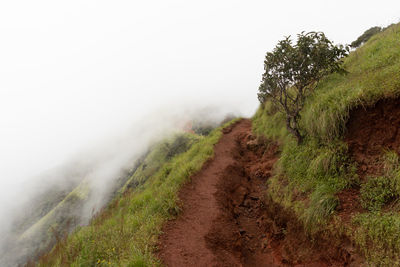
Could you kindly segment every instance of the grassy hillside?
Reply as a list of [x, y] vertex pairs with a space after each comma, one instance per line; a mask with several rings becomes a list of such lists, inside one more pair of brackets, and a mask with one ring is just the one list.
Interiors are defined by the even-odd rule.
[[[284, 116], [269, 102], [263, 103], [253, 118], [253, 130], [256, 134], [279, 142], [281, 146], [281, 156], [275, 167], [273, 176], [268, 181], [268, 196], [276, 203], [295, 214], [304, 226], [304, 230], [311, 240], [322, 235], [337, 239], [339, 244], [348, 245], [348, 241], [362, 253], [369, 264], [379, 266], [394, 266], [400, 264], [400, 183], [400, 160], [396, 151], [386, 150], [379, 159], [384, 167], [380, 175], [361, 177], [357, 163], [349, 151], [349, 147], [345, 140], [347, 123], [353, 111], [360, 106], [370, 107], [382, 99], [397, 99], [400, 95], [400, 25], [393, 25], [374, 36], [364, 45], [351, 53], [344, 63], [348, 75], [333, 74], [324, 78], [314, 92], [308, 97], [299, 122], [301, 130], [306, 137], [301, 145], [286, 131]], [[205, 137], [189, 134], [173, 138], [152, 148], [139, 162], [126, 178], [120, 181], [111, 203], [91, 220], [90, 225], [81, 227], [64, 239], [59, 241], [50, 253], [41, 257], [38, 266], [156, 266], [161, 264], [154, 255], [155, 246], [163, 224], [167, 220], [176, 216], [180, 211], [177, 195], [179, 188], [213, 156], [213, 146], [222, 137], [221, 128], [217, 128]], [[343, 195], [352, 201], [360, 201], [360, 208], [343, 211]]]
[[153, 255], [157, 238], [160, 232], [163, 222], [179, 214], [179, 205], [177, 197], [177, 193], [181, 185], [188, 180], [190, 176], [199, 170], [205, 162], [213, 156], [213, 146], [222, 137], [221, 127], [214, 130], [207, 136], [187, 135], [175, 138], [170, 142], [162, 143], [150, 152], [127, 182], [120, 194], [86, 226], [79, 228], [64, 240], [60, 240], [49, 254], [42, 256], [38, 264], [40, 266], [147, 266], [160, 264]]
[[305, 143], [299, 146], [285, 128], [284, 116], [275, 109], [271, 102], [267, 102], [261, 106], [253, 118], [253, 129], [256, 134], [280, 141], [282, 153], [275, 170], [275, 175], [269, 181], [268, 193], [274, 201], [295, 212], [303, 222], [307, 231], [311, 234], [327, 230], [336, 235], [343, 234], [357, 246], [371, 264], [386, 266], [394, 266], [400, 263], [400, 216], [398, 210], [391, 208], [364, 209], [364, 211], [352, 213], [349, 220], [340, 215], [337, 210], [340, 203], [338, 195], [342, 192], [353, 189], [360, 191], [361, 203], [370, 203], [382, 202], [400, 195], [400, 174], [397, 154], [388, 152], [389, 156], [382, 159], [390, 170], [383, 175], [387, 178], [370, 177], [366, 180], [361, 180], [357, 173], [357, 166], [349, 156], [348, 147], [343, 138], [351, 110], [359, 106], [370, 106], [381, 99], [398, 98], [400, 94], [400, 24], [390, 27], [373, 37], [364, 45], [351, 53], [343, 65], [350, 72], [346, 75], [334, 74], [324, 78], [318, 87], [308, 99], [301, 115], [300, 126], [306, 137]]
[[146, 153], [129, 168], [123, 170], [117, 179], [108, 184], [106, 192], [102, 194], [101, 202], [92, 201], [100, 194], [94, 189], [88, 176], [87, 168], [82, 168], [77, 164], [67, 168], [60, 168], [48, 174], [49, 178], [59, 175], [65, 175], [65, 180], [58, 180], [59, 184], [55, 184], [50, 178], [49, 181], [53, 183], [40, 192], [34, 200], [26, 206], [26, 211], [15, 222], [9, 237], [9, 246], [1, 257], [1, 265], [11, 266], [14, 262], [23, 264], [29, 258], [51, 248], [61, 237], [70, 232], [79, 225], [86, 225], [93, 214], [93, 207], [107, 203], [116, 196], [129, 189], [133, 189], [142, 184], [159, 170], [163, 164], [173, 157], [186, 151], [201, 138], [195, 134], [177, 133], [168, 138], [151, 146]]

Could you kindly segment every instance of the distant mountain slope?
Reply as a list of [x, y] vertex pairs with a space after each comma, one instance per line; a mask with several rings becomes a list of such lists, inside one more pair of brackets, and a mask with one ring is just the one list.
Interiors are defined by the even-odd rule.
[[[47, 250], [58, 240], [78, 226], [87, 224], [89, 219], [94, 215], [90, 205], [94, 192], [91, 184], [91, 180], [85, 177], [91, 168], [84, 168], [76, 165], [69, 167], [59, 168], [48, 173], [49, 182], [51, 182], [51, 176], [60, 173], [65, 176], [65, 179], [56, 179], [61, 185], [52, 185], [42, 192], [37, 192], [37, 196], [26, 208], [26, 212], [16, 220], [13, 232], [8, 243], [9, 247], [0, 258], [1, 266], [15, 265], [12, 263], [25, 263], [27, 259]], [[150, 177], [166, 162], [175, 156], [188, 150], [194, 143], [198, 142], [201, 137], [194, 134], [176, 133], [175, 135], [155, 144], [129, 169], [123, 171], [119, 178], [108, 188], [107, 194], [103, 195], [102, 203], [106, 204], [118, 195], [142, 185]], [[44, 174], [41, 181], [46, 181]], [[80, 171], [71, 171], [76, 169]]]

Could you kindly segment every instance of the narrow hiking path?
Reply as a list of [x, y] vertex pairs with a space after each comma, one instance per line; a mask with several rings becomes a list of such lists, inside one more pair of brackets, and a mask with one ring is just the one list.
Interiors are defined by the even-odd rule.
[[[179, 197], [182, 202], [183, 211], [177, 219], [169, 221], [163, 228], [164, 233], [160, 238], [158, 255], [164, 265], [169, 266], [347, 266], [348, 256], [344, 254], [343, 259], [336, 260], [329, 256], [329, 243], [326, 249], [321, 247], [316, 250], [308, 248], [306, 239], [294, 217], [265, 199], [266, 181], [271, 176], [271, 170], [279, 155], [277, 143], [259, 142], [251, 133], [251, 120], [244, 119], [224, 130], [224, 135], [215, 146], [215, 156], [180, 190]], [[295, 254], [304, 253], [304, 249], [308, 249], [306, 253], [313, 256], [300, 258]], [[286, 229], [291, 229], [292, 234], [285, 236]], [[333, 253], [336, 259], [336, 248], [332, 246]]]
[[[249, 181], [246, 172], [251, 171], [244, 166], [246, 162], [250, 162], [254, 160], [242, 150], [239, 141], [251, 136], [251, 120], [243, 120], [224, 130], [224, 135], [215, 147], [215, 157], [203, 167], [201, 171], [192, 177], [192, 181], [183, 187], [179, 196], [183, 204], [183, 211], [177, 219], [169, 222], [163, 229], [165, 233], [161, 238], [159, 255], [166, 266], [279, 266], [274, 263], [274, 256], [263, 247], [263, 242], [266, 237], [259, 229], [257, 220], [258, 210], [251, 207], [259, 204], [264, 186], [266, 173], [256, 173], [259, 177], [254, 181]], [[275, 146], [270, 162], [266, 162], [270, 169], [277, 158]]]

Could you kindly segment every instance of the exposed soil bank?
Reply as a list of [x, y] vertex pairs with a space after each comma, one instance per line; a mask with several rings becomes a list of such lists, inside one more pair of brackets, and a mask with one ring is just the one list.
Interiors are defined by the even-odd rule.
[[293, 214], [288, 212], [265, 196], [266, 190], [266, 180], [270, 177], [272, 167], [278, 157], [278, 144], [258, 141], [251, 134], [251, 122], [247, 120], [242, 120], [231, 128], [226, 130], [224, 135], [215, 147], [215, 156], [213, 160], [207, 163], [199, 173], [192, 177], [192, 181], [184, 186], [179, 196], [182, 201], [183, 211], [177, 219], [169, 222], [165, 225], [159, 246], [159, 257], [166, 266], [358, 266], [352, 256], [353, 252], [338, 239], [331, 239], [327, 235], [311, 242], [305, 234], [301, 225]]
[[382, 174], [382, 165], [381, 158], [385, 150], [393, 150], [400, 154], [400, 99], [384, 99], [379, 101], [373, 106], [365, 108], [361, 106], [351, 111], [349, 119], [346, 126], [347, 131], [345, 140], [348, 144], [350, 154], [357, 163], [359, 176], [363, 179], [369, 175], [378, 175]]
[[[392, 150], [400, 154], [400, 99], [382, 99], [372, 106], [366, 107], [360, 106], [350, 111], [349, 119], [346, 125], [346, 134], [344, 140], [348, 145], [350, 157], [357, 163], [357, 173], [361, 181], [365, 181], [368, 176], [378, 176], [383, 174], [383, 164], [382, 157], [386, 151]], [[338, 194], [340, 204], [338, 209], [339, 215], [345, 222], [349, 221], [354, 214], [364, 211], [360, 203], [360, 195], [359, 188], [347, 189]]]

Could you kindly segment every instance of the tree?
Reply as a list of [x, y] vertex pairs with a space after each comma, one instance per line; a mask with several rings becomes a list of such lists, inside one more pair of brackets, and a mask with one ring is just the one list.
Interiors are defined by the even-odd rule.
[[332, 72], [347, 73], [342, 67], [341, 59], [348, 54], [348, 47], [334, 45], [322, 32], [313, 32], [297, 34], [297, 43], [293, 46], [290, 36], [279, 42], [272, 52], [268, 52], [265, 57], [264, 66], [265, 72], [262, 76], [262, 80], [259, 89], [258, 98], [262, 104], [268, 99], [275, 103], [279, 110], [286, 115], [286, 124], [287, 128], [296, 138], [299, 145], [302, 141], [303, 137], [300, 132], [298, 123], [300, 116], [300, 112], [304, 105], [305, 97], [315, 88], [322, 77]]
[[365, 31], [362, 35], [357, 38], [357, 40], [353, 41], [350, 46], [354, 48], [356, 48], [358, 47], [369, 40], [371, 37], [380, 32], [383, 30], [385, 30], [378, 26], [374, 27], [372, 27]]

